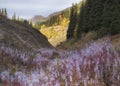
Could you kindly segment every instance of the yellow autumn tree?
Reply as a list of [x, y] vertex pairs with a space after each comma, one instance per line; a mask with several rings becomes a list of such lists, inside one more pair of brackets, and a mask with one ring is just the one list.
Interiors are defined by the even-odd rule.
[[69, 20], [67, 18], [63, 18], [63, 20], [61, 22], [61, 26], [64, 27], [68, 26]]

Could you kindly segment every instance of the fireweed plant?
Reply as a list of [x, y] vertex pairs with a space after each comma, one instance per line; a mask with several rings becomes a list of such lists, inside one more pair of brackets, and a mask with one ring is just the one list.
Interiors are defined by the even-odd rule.
[[[11, 76], [10, 69], [5, 69], [0, 71], [0, 79], [2, 84], [6, 86], [12, 85], [13, 86], [119, 86], [120, 84], [120, 55], [113, 47], [108, 38], [103, 40], [99, 40], [99, 43], [97, 42], [87, 44], [85, 48], [81, 50], [76, 50], [66, 51], [68, 50], [58, 51], [58, 52], [54, 50], [48, 49], [40, 49], [35, 51], [38, 52], [34, 55], [28, 52], [17, 51], [16, 49], [12, 49], [8, 48], [3, 45], [0, 45], [0, 53], [5, 52], [9, 55], [7, 56], [14, 57], [12, 58], [7, 57], [7, 58], [16, 60], [14, 59], [18, 59], [26, 65], [27, 65], [27, 68], [31, 68], [30, 72], [29, 70], [28, 72], [25, 68], [15, 71]], [[51, 59], [51, 58], [53, 55], [55, 51], [58, 55], [58, 58]], [[30, 56], [34, 56], [34, 58], [30, 59]]]

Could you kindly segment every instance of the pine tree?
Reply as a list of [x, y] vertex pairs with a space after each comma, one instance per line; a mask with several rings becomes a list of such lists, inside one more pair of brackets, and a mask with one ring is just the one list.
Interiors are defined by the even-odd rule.
[[112, 35], [120, 33], [120, 1], [119, 0], [115, 0], [114, 3], [115, 4], [113, 8], [112, 8], [114, 13], [112, 13], [112, 18], [111, 29], [111, 33]]
[[12, 17], [12, 20], [16, 20], [16, 13], [14, 13]]
[[92, 3], [93, 0], [83, 0], [80, 8], [80, 12], [78, 18], [79, 18], [78, 22], [77, 33], [77, 38], [81, 37], [83, 33], [87, 33], [89, 30], [93, 28], [92, 25], [93, 21], [91, 17], [91, 11], [92, 7], [91, 9], [92, 5], [93, 1]]
[[19, 15], [17, 18], [17, 21], [20, 21]]
[[1, 10], [1, 14], [3, 15], [4, 11], [3, 7]]
[[2, 11], [1, 12], [3, 16], [7, 17], [7, 12], [6, 8], [2, 8]]
[[7, 17], [7, 9], [5, 7], [5, 17]]
[[98, 37], [101, 37], [105, 35], [112, 35], [120, 33], [120, 1], [118, 0], [86, 0], [83, 6], [83, 3], [82, 6], [80, 10], [78, 25], [77, 32], [77, 36], [78, 38], [82, 36], [81, 35], [82, 33], [86, 33], [90, 31], [97, 31], [98, 33]]
[[116, 34], [120, 32], [120, 1], [118, 0], [106, 0], [104, 4], [103, 15], [102, 16], [103, 18], [102, 27], [106, 28], [105, 29], [106, 33], [108, 33], [112, 35]]
[[2, 14], [2, 10], [0, 8], [0, 14]]
[[80, 38], [83, 31], [82, 32], [83, 28], [82, 30], [84, 18], [84, 2], [83, 0], [80, 8], [80, 12], [78, 17], [78, 21], [77, 34], [76, 33], [78, 39], [79, 38]]
[[67, 33], [67, 39], [73, 38], [74, 36], [74, 30], [76, 29], [77, 19], [77, 5], [73, 5], [71, 9], [70, 20]]

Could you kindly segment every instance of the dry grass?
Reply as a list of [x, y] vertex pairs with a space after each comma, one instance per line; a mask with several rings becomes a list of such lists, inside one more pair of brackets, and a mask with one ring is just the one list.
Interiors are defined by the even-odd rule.
[[120, 52], [120, 34], [117, 35], [114, 36], [113, 35], [110, 39], [114, 47], [115, 49], [116, 47], [116, 50]]

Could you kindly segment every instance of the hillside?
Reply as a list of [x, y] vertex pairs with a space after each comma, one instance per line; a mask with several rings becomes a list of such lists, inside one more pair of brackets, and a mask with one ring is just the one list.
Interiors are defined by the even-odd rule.
[[[46, 53], [45, 49], [42, 49], [42, 52], [44, 52], [44, 54], [41, 53], [31, 60], [29, 60], [23, 59], [24, 64], [24, 68], [23, 66], [21, 70], [19, 65], [18, 65], [21, 60], [17, 60], [12, 64], [15, 65], [16, 63], [17, 68], [13, 66], [13, 67], [9, 64], [2, 64], [2, 66], [0, 68], [1, 70], [2, 68], [4, 69], [0, 71], [0, 78], [1, 82], [0, 85], [3, 86], [11, 86], [9, 85], [16, 86], [66, 86], [75, 86], [73, 85], [80, 86], [111, 86], [111, 85], [115, 86], [119, 86], [120, 82], [120, 80], [118, 77], [120, 74], [120, 53], [115, 50], [109, 40], [110, 39], [104, 38], [106, 39], [101, 39], [96, 42], [90, 43], [86, 45], [86, 47], [81, 50], [80, 49], [72, 50], [63, 50], [55, 51], [53, 56], [49, 59], [48, 57], [52, 55], [53, 51], [50, 49], [51, 50], [46, 49], [47, 51]], [[5, 65], [9, 66], [12, 68], [10, 69], [5, 69]], [[1, 57], [2, 61], [4, 61], [3, 57], [2, 59]], [[26, 65], [25, 63], [27, 63], [27, 67]], [[117, 38], [117, 37], [118, 36], [114, 37]], [[17, 71], [14, 70], [17, 69]], [[1, 65], [1, 61], [0, 63]]]
[[[100, 39], [96, 39], [96, 33], [94, 32], [89, 32], [85, 35], [83, 35], [85, 36], [80, 39], [75, 39], [73, 38], [66, 41], [62, 43], [59, 43], [61, 44], [56, 47], [59, 49], [74, 50], [77, 50], [85, 48], [86, 46], [90, 44], [95, 42], [99, 43], [101, 41], [97, 41]], [[113, 36], [106, 36], [102, 37], [102, 39], [106, 39], [107, 38], [112, 45], [116, 50], [120, 52], [120, 34], [117, 34]]]
[[[23, 69], [26, 66], [31, 62], [33, 58], [37, 56], [37, 53], [39, 49], [43, 49], [44, 48], [49, 49], [53, 49], [52, 45], [48, 42], [47, 38], [38, 31], [32, 27], [27, 24], [16, 21], [10, 20], [5, 17], [1, 15], [0, 16], [0, 71], [6, 70], [8, 69], [13, 73], [17, 70]], [[26, 62], [27, 61], [29, 62]]]
[[47, 40], [48, 39], [44, 36], [38, 31], [30, 26], [23, 23], [21, 23], [17, 21], [13, 21], [8, 19], [3, 16], [0, 16], [0, 43], [3, 43], [9, 46], [19, 48], [26, 48], [24, 49], [28, 48], [32, 48], [35, 49], [33, 48], [37, 49], [43, 47], [48, 47], [48, 48], [52, 47]]
[[111, 41], [115, 49], [119, 51], [120, 54], [120, 34], [119, 34], [111, 37]]

